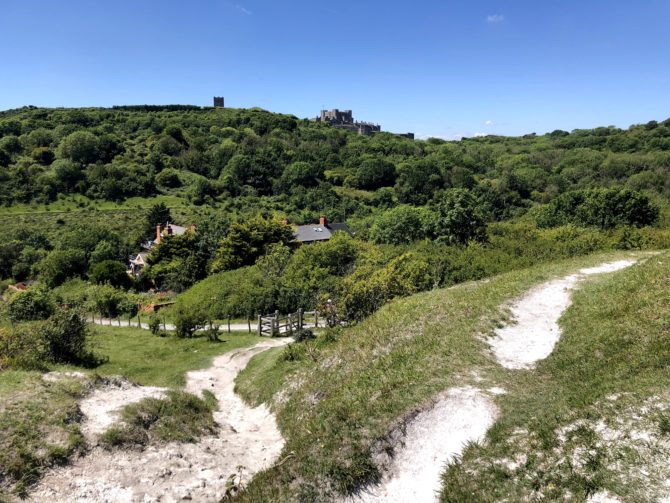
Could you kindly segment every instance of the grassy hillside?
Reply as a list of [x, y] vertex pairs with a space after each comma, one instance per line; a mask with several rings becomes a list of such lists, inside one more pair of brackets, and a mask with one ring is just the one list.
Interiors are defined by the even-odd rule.
[[503, 413], [489, 435], [487, 446], [467, 449], [460, 463], [451, 466], [445, 475], [442, 502], [494, 502], [504, 497], [516, 501], [527, 501], [541, 495], [549, 501], [583, 501], [589, 496], [607, 491], [625, 502], [655, 502], [668, 497], [667, 479], [670, 474], [667, 464], [670, 400], [667, 387], [670, 371], [670, 256], [667, 252], [631, 269], [590, 282], [574, 294], [574, 303], [561, 320], [564, 334], [550, 357], [540, 363], [533, 373], [520, 372], [505, 380], [506, 395], [498, 400]]
[[[548, 406], [555, 402], [557, 410], [548, 410], [548, 416], [578, 406], [586, 407], [607, 391], [601, 388], [593, 393], [582, 392], [577, 399], [569, 395], [583, 388], [579, 383], [597, 369], [579, 361], [588, 359], [592, 344], [590, 330], [574, 336], [569, 332], [557, 351], [560, 356], [573, 336], [581, 339], [567, 367], [558, 366], [565, 371], [564, 382], [571, 382], [571, 390], [549, 386], [541, 372], [555, 360], [554, 356], [539, 366], [540, 379], [525, 377], [523, 372], [506, 371], [494, 361], [481, 337], [506, 318], [500, 306], [539, 282], [628, 254], [603, 254], [510, 273], [477, 283], [469, 283], [442, 290], [435, 290], [392, 302], [356, 327], [322, 335], [315, 341], [280, 353], [263, 355], [238, 379], [238, 390], [252, 403], [268, 395], [268, 385], [282, 391], [273, 399], [280, 426], [287, 440], [284, 454], [290, 457], [281, 466], [264, 472], [255, 479], [243, 499], [250, 501], [281, 500], [321, 501], [338, 494], [346, 494], [380, 476], [376, 455], [393, 446], [389, 439], [407, 417], [438, 393], [450, 387], [470, 384], [481, 387], [502, 386], [509, 391], [501, 400], [504, 418], [512, 410], [518, 421], [535, 425]], [[661, 260], [655, 258], [621, 276], [628, 289], [618, 289], [617, 300], [634, 291], [647, 295], [644, 282], [668, 270], [667, 255]], [[646, 368], [651, 381], [664, 375], [657, 356], [650, 356], [646, 350], [613, 352], [603, 339], [602, 344], [610, 358], [635, 358], [631, 369]], [[478, 487], [467, 482], [460, 472], [448, 475], [445, 501], [489, 501], [484, 484], [480, 487], [482, 498], [461, 499]], [[595, 289], [604, 293], [619, 276], [594, 278], [590, 287], [579, 294], [578, 305], [589, 304], [585, 297]], [[657, 314], [663, 308], [663, 293], [655, 293]], [[508, 431], [503, 419], [491, 432]], [[623, 378], [624, 374], [605, 389], [610, 393]], [[522, 393], [530, 403], [519, 403], [515, 393]], [[647, 311], [638, 313], [632, 304], [630, 316], [643, 316]], [[272, 376], [272, 380], [256, 380], [261, 373]], [[637, 290], [631, 290], [630, 282], [634, 277]], [[614, 330], [617, 316], [607, 326]], [[467, 451], [465, 460], [473, 456], [473, 451]], [[619, 330], [607, 337], [622, 335]]]

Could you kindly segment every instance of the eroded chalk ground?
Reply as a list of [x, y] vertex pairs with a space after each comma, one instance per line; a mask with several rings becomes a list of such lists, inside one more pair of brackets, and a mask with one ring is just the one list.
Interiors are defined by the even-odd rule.
[[[234, 392], [234, 379], [254, 355], [272, 347], [288, 343], [289, 339], [271, 339], [250, 348], [240, 350], [217, 357], [209, 369], [187, 373], [185, 390], [198, 395], [207, 388], [217, 398], [219, 406], [213, 417], [221, 427], [216, 436], [204, 437], [197, 443], [188, 444], [172, 443], [148, 447], [143, 450], [106, 450], [98, 446], [69, 465], [49, 471], [31, 494], [31, 501], [70, 502], [165, 502], [186, 500], [201, 501], [218, 501], [224, 496], [228, 479], [232, 474], [237, 474], [238, 479], [247, 480], [256, 472], [271, 465], [279, 455], [284, 443], [273, 416], [264, 404], [255, 408], [248, 407]], [[81, 426], [91, 440], [116, 418], [115, 413], [125, 404], [149, 396], [159, 396], [162, 389], [120, 385], [114, 389], [106, 386], [113, 398], [108, 407], [104, 407], [104, 389], [92, 397], [94, 404], [83, 404], [82, 410], [89, 415]], [[125, 392], [129, 402], [124, 402], [122, 397]]]

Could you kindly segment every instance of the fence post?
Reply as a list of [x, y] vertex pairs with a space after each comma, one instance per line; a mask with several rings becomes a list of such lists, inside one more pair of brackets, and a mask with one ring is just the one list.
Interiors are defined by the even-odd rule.
[[261, 318], [262, 318], [260, 314], [258, 315], [257, 316], [257, 331], [259, 338], [262, 334], [262, 329]]
[[318, 328], [318, 317], [319, 313], [318, 310], [315, 310], [315, 328]]
[[279, 334], [279, 312], [277, 309], [275, 312], [274, 321], [273, 336], [278, 336]]
[[248, 328], [248, 332], [251, 333], [251, 325], [250, 318], [251, 317], [247, 316]]
[[231, 333], [231, 320], [229, 316], [228, 321], [228, 333]]
[[138, 328], [141, 328], [141, 318], [139, 312], [138, 313]]

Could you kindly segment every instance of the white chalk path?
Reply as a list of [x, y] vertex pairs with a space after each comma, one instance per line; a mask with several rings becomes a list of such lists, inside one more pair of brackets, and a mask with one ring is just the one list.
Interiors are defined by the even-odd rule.
[[591, 275], [617, 271], [633, 265], [636, 260], [619, 260], [596, 267], [581, 269], [578, 273], [544, 283], [531, 290], [512, 304], [510, 310], [514, 322], [495, 331], [495, 336], [488, 341], [497, 360], [502, 366], [512, 369], [532, 369], [536, 362], [549, 356], [560, 337], [559, 319], [571, 304], [571, 293], [582, 280]]
[[393, 466], [380, 485], [367, 488], [361, 493], [349, 499], [353, 503], [380, 503], [385, 502], [408, 503], [436, 501], [441, 489], [441, 475], [447, 465], [454, 457], [460, 454], [467, 443], [482, 441], [487, 431], [496, 419], [498, 412], [490, 396], [478, 389], [472, 387], [450, 388], [441, 395], [432, 407], [418, 414], [414, 420], [407, 426], [404, 446], [398, 449], [393, 460]]
[[[447, 464], [462, 452], [467, 443], [482, 441], [499, 414], [491, 396], [505, 392], [498, 387], [485, 391], [472, 387], [450, 388], [439, 397], [433, 406], [420, 413], [408, 424], [403, 444], [397, 449], [390, 468], [379, 485], [368, 487], [347, 501], [358, 503], [373, 503], [390, 502], [405, 503], [437, 501], [441, 487], [441, 476]], [[622, 260], [591, 268], [582, 269], [578, 273], [545, 283], [533, 289], [513, 304], [511, 310], [516, 323], [496, 331], [496, 337], [490, 341], [494, 353], [502, 365], [508, 368], [531, 368], [535, 362], [549, 355], [560, 336], [558, 320], [571, 303], [571, 292], [579, 282], [589, 275], [616, 271], [633, 265], [635, 260]]]
[[[248, 480], [258, 471], [272, 465], [279, 455], [284, 444], [273, 414], [264, 405], [254, 408], [247, 406], [234, 392], [234, 379], [253, 356], [267, 349], [289, 343], [292, 339], [269, 339], [251, 348], [242, 349], [216, 357], [211, 368], [187, 373], [185, 390], [198, 395], [207, 388], [217, 397], [219, 407], [213, 417], [221, 427], [216, 436], [203, 437], [198, 443], [188, 444], [171, 443], [160, 446], [150, 446], [143, 450], [105, 450], [97, 446], [87, 455], [75, 460], [69, 465], [55, 469], [46, 474], [29, 497], [33, 501], [66, 502], [167, 502], [185, 500], [217, 502], [224, 496], [228, 477], [232, 474], [239, 473], [243, 482]], [[127, 387], [127, 402], [121, 398], [124, 386], [118, 386], [119, 390], [109, 389], [114, 399], [107, 403], [96, 394], [81, 405], [86, 416], [82, 427], [88, 439], [92, 439], [114, 419], [122, 406], [148, 396], [156, 396], [162, 393], [161, 388]]]

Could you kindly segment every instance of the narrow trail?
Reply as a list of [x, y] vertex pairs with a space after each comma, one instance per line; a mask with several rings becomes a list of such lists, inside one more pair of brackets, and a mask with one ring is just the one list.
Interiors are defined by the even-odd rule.
[[[441, 394], [432, 405], [421, 412], [408, 424], [401, 444], [397, 449], [390, 468], [379, 485], [365, 488], [362, 492], [346, 501], [354, 503], [377, 503], [388, 502], [407, 503], [437, 501], [441, 487], [441, 476], [447, 464], [460, 454], [469, 442], [481, 442], [499, 414], [493, 396], [504, 393], [501, 388], [480, 389], [472, 386], [451, 388]], [[496, 337], [489, 341], [492, 350], [500, 365], [512, 369], [532, 369], [535, 363], [549, 355], [560, 337], [559, 319], [571, 303], [571, 291], [589, 275], [618, 271], [635, 264], [637, 260], [620, 260], [595, 267], [582, 269], [575, 274], [547, 282], [534, 288], [512, 304], [511, 308], [513, 323], [496, 331]]]
[[[267, 349], [287, 344], [292, 339], [270, 339], [252, 347], [227, 353], [216, 358], [208, 369], [190, 372], [186, 376], [186, 391], [199, 395], [205, 390], [211, 391], [217, 399], [219, 406], [213, 417], [221, 427], [216, 435], [202, 438], [198, 443], [188, 444], [172, 443], [148, 447], [143, 450], [106, 450], [96, 446], [86, 455], [75, 460], [69, 465], [55, 469], [46, 474], [30, 495], [30, 501], [71, 502], [165, 502], [187, 500], [210, 502], [218, 501], [224, 496], [228, 477], [237, 472], [244, 481], [249, 480], [256, 472], [271, 465], [279, 455], [284, 443], [273, 415], [264, 404], [254, 408], [249, 407], [234, 392], [234, 378], [248, 363], [253, 356]], [[160, 388], [129, 387], [120, 384], [112, 406], [94, 396], [90, 404], [82, 404], [82, 410], [86, 415], [82, 428], [88, 440], [95, 442], [96, 434], [106, 429], [99, 424], [90, 427], [91, 421], [108, 424], [122, 406], [147, 396], [154, 396], [163, 392]], [[129, 401], [121, 399], [124, 387]]]
[[348, 500], [353, 503], [376, 503], [391, 502], [404, 503], [427, 502], [436, 500], [441, 488], [440, 476], [445, 466], [452, 458], [460, 453], [467, 442], [483, 440], [486, 433], [497, 417], [498, 411], [489, 394], [473, 387], [450, 388], [440, 396], [432, 407], [419, 413], [407, 427], [403, 447], [399, 449], [393, 460], [393, 466], [380, 485], [366, 488], [363, 492]]
[[560, 337], [559, 319], [572, 303], [571, 292], [587, 277], [595, 274], [613, 272], [632, 266], [636, 260], [620, 260], [595, 267], [582, 269], [571, 275], [544, 283], [532, 289], [510, 306], [513, 323], [495, 331], [495, 337], [488, 341], [496, 358], [501, 365], [510, 369], [532, 369], [537, 362], [549, 356]]

